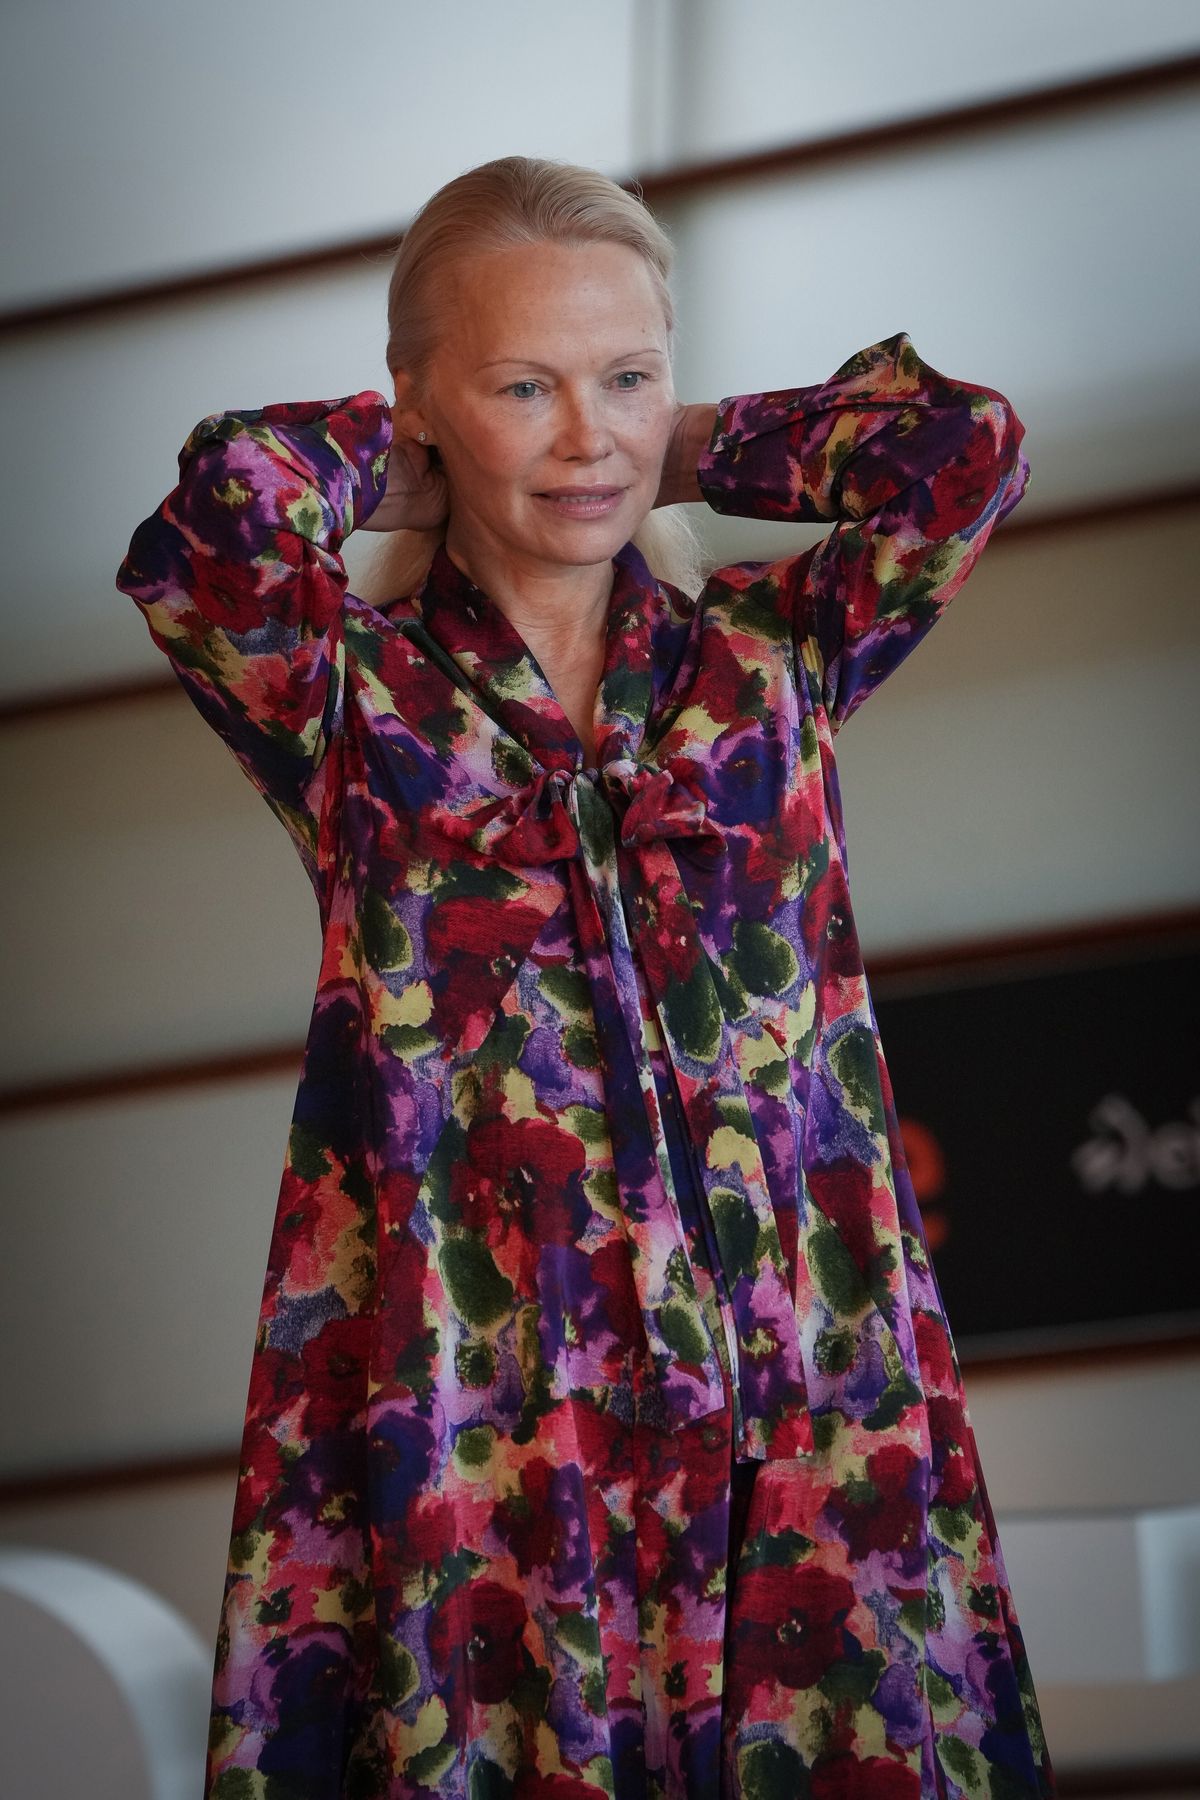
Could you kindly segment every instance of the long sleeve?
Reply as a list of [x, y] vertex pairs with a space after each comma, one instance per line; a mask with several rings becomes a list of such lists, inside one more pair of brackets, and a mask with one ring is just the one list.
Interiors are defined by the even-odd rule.
[[343, 649], [341, 604], [347, 580], [339, 551], [346, 536], [368, 517], [383, 495], [392, 419], [384, 396], [371, 390], [326, 402], [288, 403], [209, 416], [194, 428], [179, 455], [179, 482], [159, 508], [136, 529], [115, 584], [135, 601], [194, 704], [227, 745], [291, 834], [315, 882], [323, 758], [340, 722]]
[[835, 527], [821, 544], [786, 563], [784, 585], [800, 658], [820, 681], [824, 707], [834, 731], [917, 644], [966, 579], [995, 525], [1019, 502], [1029, 481], [1029, 463], [1020, 447], [1025, 429], [1008, 401], [994, 390], [949, 379], [922, 362], [905, 332], [858, 352], [822, 385], [724, 399], [698, 472], [703, 497], [718, 512], [778, 520], [833, 521]]

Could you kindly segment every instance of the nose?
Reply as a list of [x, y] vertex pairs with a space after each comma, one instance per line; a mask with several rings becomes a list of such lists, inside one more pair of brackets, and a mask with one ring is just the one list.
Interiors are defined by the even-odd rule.
[[564, 392], [557, 430], [556, 452], [564, 461], [596, 462], [613, 450], [613, 435], [606, 418], [602, 398], [579, 392]]

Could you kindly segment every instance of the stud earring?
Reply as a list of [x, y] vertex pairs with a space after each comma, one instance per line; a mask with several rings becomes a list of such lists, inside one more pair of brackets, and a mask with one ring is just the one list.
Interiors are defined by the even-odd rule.
[[418, 433], [419, 441], [423, 443], [426, 441], [427, 433], [423, 430]]

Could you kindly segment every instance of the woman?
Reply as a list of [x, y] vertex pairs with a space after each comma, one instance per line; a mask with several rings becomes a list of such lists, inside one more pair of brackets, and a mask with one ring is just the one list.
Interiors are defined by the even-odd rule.
[[[428, 203], [401, 247], [389, 295], [394, 408], [377, 394], [212, 416], [187, 439], [178, 487], [136, 534], [119, 576], [180, 678], [293, 836], [321, 905], [324, 952], [281, 1188], [253, 1370], [217, 1666], [208, 1792], [215, 1800], [447, 1795], [532, 1800], [1048, 1793], [1050, 1771], [940, 1300], [924, 1244], [849, 907], [833, 734], [938, 616], [1027, 482], [1020, 421], [1000, 395], [938, 375], [900, 334], [859, 353], [822, 385], [681, 407], [672, 390], [668, 243], [641, 204], [594, 172], [509, 157], [454, 180]], [[696, 600], [647, 566], [652, 508], [701, 496], [719, 511], [834, 524], [815, 551], [714, 573]], [[360, 527], [398, 532], [397, 575], [374, 605], [346, 593], [340, 543]]]

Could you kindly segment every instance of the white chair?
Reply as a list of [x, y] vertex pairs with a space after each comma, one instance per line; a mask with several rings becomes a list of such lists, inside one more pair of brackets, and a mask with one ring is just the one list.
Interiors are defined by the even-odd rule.
[[7, 1547], [0, 1551], [0, 1792], [9, 1800], [195, 1800], [202, 1788], [212, 1668], [211, 1654], [181, 1616], [151, 1591], [124, 1576], [83, 1558]]

